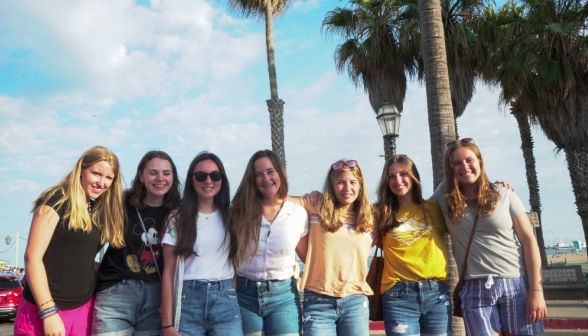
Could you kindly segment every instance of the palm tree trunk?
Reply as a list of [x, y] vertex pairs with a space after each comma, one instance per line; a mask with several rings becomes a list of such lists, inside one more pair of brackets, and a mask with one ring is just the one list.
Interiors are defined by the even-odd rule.
[[[443, 180], [443, 163], [444, 147], [447, 142], [456, 139], [455, 119], [453, 114], [445, 45], [444, 31], [442, 22], [440, 5], [438, 0], [419, 0], [419, 16], [421, 31], [421, 47], [424, 60], [429, 125], [430, 133], [434, 188]], [[449, 251], [449, 269], [447, 282], [451, 295], [458, 281], [456, 264], [452, 251], [452, 244], [450, 238], [446, 235], [446, 243]], [[461, 318], [452, 318], [453, 336], [465, 336], [465, 329]]]
[[273, 41], [273, 11], [272, 2], [268, 0], [265, 7], [265, 17], [266, 39], [267, 57], [271, 99], [266, 101], [268, 106], [268, 110], [270, 115], [270, 121], [272, 145], [272, 149], [282, 160], [284, 164], [286, 164], [285, 151], [283, 112], [284, 101], [279, 99], [278, 92], [277, 79]]
[[574, 194], [577, 208], [577, 212], [581, 219], [583, 228], [585, 241], [588, 242], [588, 145], [584, 145], [578, 149], [564, 149], [571, 179], [572, 187]]
[[544, 267], [548, 266], [548, 263], [545, 250], [545, 245], [542, 227], [541, 224], [541, 206], [538, 180], [537, 175], [536, 164], [533, 151], [534, 145], [529, 120], [527, 116], [522, 109], [520, 102], [514, 101], [511, 104], [511, 113], [517, 121], [521, 139], [521, 147], [525, 163], [526, 176], [529, 189], [529, 202], [531, 207], [531, 211], [538, 213], [540, 226], [535, 228], [535, 232], [540, 253], [542, 265]]

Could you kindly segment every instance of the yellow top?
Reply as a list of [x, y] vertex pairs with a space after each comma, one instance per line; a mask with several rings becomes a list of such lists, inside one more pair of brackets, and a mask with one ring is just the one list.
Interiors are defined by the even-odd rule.
[[401, 206], [396, 214], [396, 218], [400, 222], [399, 226], [391, 230], [383, 238], [384, 268], [381, 285], [381, 294], [393, 287], [397, 282], [404, 281], [433, 280], [445, 282], [447, 276], [448, 262], [448, 253], [444, 238], [447, 231], [443, 215], [437, 202], [428, 199], [424, 204], [427, 213], [426, 222], [421, 205], [413, 204], [406, 206]]
[[327, 232], [321, 227], [318, 216], [315, 214], [310, 217], [308, 249], [303, 276], [303, 287], [314, 292], [335, 297], [345, 297], [352, 294], [360, 294], [373, 295], [372, 291], [366, 280], [368, 269], [367, 262], [370, 252], [372, 241], [371, 233], [356, 233], [355, 228], [355, 223], [348, 220], [337, 232]]

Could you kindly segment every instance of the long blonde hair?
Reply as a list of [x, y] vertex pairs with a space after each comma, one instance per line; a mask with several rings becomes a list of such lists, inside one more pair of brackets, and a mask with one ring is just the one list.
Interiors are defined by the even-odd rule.
[[[81, 230], [85, 232], [91, 232], [94, 225], [101, 231], [101, 244], [107, 243], [117, 248], [124, 246], [123, 232], [124, 224], [122, 180], [118, 158], [113, 152], [104, 147], [96, 146], [90, 148], [78, 159], [71, 172], [55, 185], [47, 189], [35, 200], [33, 211], [46, 204], [48, 200], [57, 194], [62, 193], [61, 198], [56, 202], [55, 207], [66, 206], [63, 219], [69, 219], [68, 230]], [[109, 188], [95, 200], [91, 217], [88, 211], [87, 197], [81, 183], [81, 175], [84, 170], [101, 161], [105, 161], [111, 165], [114, 173], [114, 178]]]
[[[335, 170], [330, 167], [323, 187], [323, 196], [318, 206], [318, 213], [320, 217], [320, 223], [322, 228], [328, 232], [334, 232], [343, 226], [344, 215], [339, 209], [334, 193], [333, 180], [340, 176], [344, 172], [351, 172], [358, 180], [360, 188], [358, 196], [356, 200], [352, 206], [356, 215], [356, 224], [355, 231], [359, 233], [364, 232], [368, 232], [372, 230], [373, 220], [372, 208], [367, 193], [367, 189], [363, 175], [359, 165], [351, 168], [344, 164], [341, 169]], [[340, 160], [335, 163], [343, 162], [347, 160]]]
[[500, 198], [500, 194], [494, 185], [490, 183], [484, 168], [484, 161], [481, 153], [478, 147], [471, 141], [457, 141], [448, 147], [445, 154], [444, 161], [445, 184], [446, 190], [445, 196], [448, 207], [448, 218], [455, 224], [465, 217], [465, 213], [467, 206], [466, 199], [462, 192], [459, 182], [453, 171], [452, 155], [458, 149], [463, 147], [469, 149], [475, 154], [479, 161], [480, 171], [480, 175], [476, 182], [476, 208], [478, 216], [488, 216], [492, 214]]
[[256, 253], [259, 245], [259, 238], [261, 226], [261, 219], [263, 211], [262, 206], [263, 195], [258, 191], [256, 184], [255, 171], [255, 162], [262, 158], [268, 158], [271, 162], [281, 181], [280, 188], [277, 195], [279, 199], [285, 200], [288, 194], [288, 186], [285, 167], [279, 157], [272, 150], [261, 150], [253, 154], [248, 163], [243, 177], [239, 186], [233, 198], [230, 210], [231, 227], [236, 237], [236, 248], [237, 252], [234, 261], [235, 266], [239, 266], [243, 262]]

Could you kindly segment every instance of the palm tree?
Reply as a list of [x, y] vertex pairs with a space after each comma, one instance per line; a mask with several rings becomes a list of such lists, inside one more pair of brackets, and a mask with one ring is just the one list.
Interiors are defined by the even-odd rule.
[[270, 117], [270, 121], [272, 145], [272, 149], [282, 160], [286, 165], [285, 152], [284, 127], [283, 117], [284, 101], [279, 98], [278, 93], [277, 79], [273, 41], [273, 17], [283, 15], [286, 11], [291, 1], [289, 0], [228, 0], [229, 7], [239, 14], [245, 17], [252, 17], [261, 20], [265, 20], [267, 58], [271, 98], [266, 101]]
[[[477, 29], [477, 35], [481, 37], [483, 44], [491, 51], [488, 63], [481, 69], [482, 77], [486, 83], [501, 86], [500, 100], [505, 104], [510, 104], [510, 110], [517, 122], [521, 138], [521, 147], [525, 164], [527, 182], [529, 189], [529, 201], [532, 212], [538, 213], [541, 224], [541, 205], [535, 158], [533, 151], [534, 146], [529, 117], [524, 111], [525, 107], [520, 98], [523, 93], [520, 89], [521, 85], [517, 76], [505, 66], [512, 52], [514, 37], [522, 33], [520, 29], [525, 28], [521, 25], [513, 26], [507, 25], [506, 22], [511, 22], [510, 17], [520, 17], [522, 13], [522, 7], [517, 7], [515, 3], [509, 2], [502, 6], [497, 13], [493, 7], [486, 8], [483, 16], [478, 19], [475, 25]], [[542, 227], [540, 225], [535, 231], [543, 266], [548, 266], [547, 258], [544, 247], [545, 246]]]
[[[422, 57], [424, 64], [426, 83], [427, 102], [433, 171], [433, 180], [435, 188], [443, 179], [443, 157], [445, 144], [456, 139], [455, 119], [453, 113], [445, 44], [445, 37], [440, 7], [438, 0], [419, 0], [419, 17], [422, 48]], [[452, 251], [451, 240], [447, 234], [445, 239], [449, 253], [449, 259], [448, 286], [452, 294], [458, 280], [456, 263]], [[460, 318], [452, 318], [453, 335], [465, 335], [465, 329]]]
[[338, 45], [334, 54], [336, 67], [339, 72], [346, 70], [352, 82], [358, 87], [362, 87], [369, 96], [370, 104], [375, 112], [387, 98], [402, 112], [407, 86], [407, 79], [406, 74], [416, 74], [415, 55], [406, 55], [400, 42], [400, 30], [397, 19], [398, 5], [395, 0], [379, 0], [373, 1], [351, 0], [349, 8], [338, 7], [327, 13], [322, 24], [322, 30], [329, 36], [336, 36], [345, 40], [343, 44]]
[[539, 124], [546, 135], [555, 145], [558, 151], [564, 151], [570, 175], [578, 213], [581, 219], [586, 240], [588, 240], [588, 55], [588, 3], [584, 0], [523, 0], [519, 11], [520, 15], [516, 12], [504, 19], [501, 25], [503, 29], [501, 47], [506, 60], [502, 71], [510, 71], [517, 80], [515, 82], [520, 93], [519, 99], [525, 113], [535, 122]]

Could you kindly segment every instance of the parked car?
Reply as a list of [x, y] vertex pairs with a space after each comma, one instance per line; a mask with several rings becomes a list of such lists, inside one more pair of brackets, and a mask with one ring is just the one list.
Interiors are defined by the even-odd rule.
[[0, 319], [14, 318], [16, 315], [17, 309], [21, 299], [22, 295], [22, 288], [20, 283], [15, 275], [3, 273], [0, 273]]

